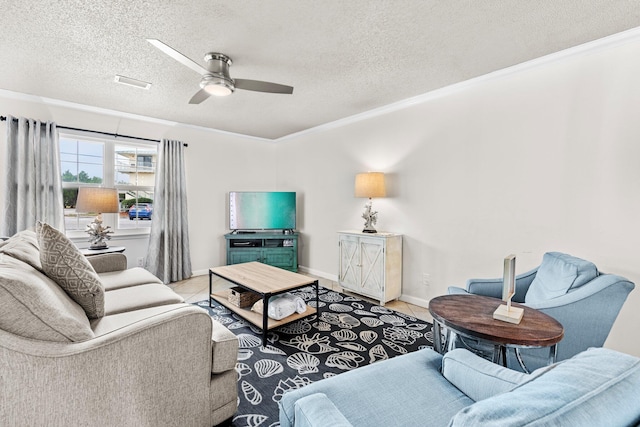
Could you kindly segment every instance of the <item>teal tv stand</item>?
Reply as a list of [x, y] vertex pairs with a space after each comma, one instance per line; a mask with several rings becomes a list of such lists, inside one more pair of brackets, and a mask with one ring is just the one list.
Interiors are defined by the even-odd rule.
[[254, 233], [229, 233], [225, 235], [227, 255], [227, 265], [256, 261], [295, 272], [297, 272], [298, 266], [297, 254], [298, 250], [298, 233], [294, 232], [287, 234], [280, 232], [256, 232]]

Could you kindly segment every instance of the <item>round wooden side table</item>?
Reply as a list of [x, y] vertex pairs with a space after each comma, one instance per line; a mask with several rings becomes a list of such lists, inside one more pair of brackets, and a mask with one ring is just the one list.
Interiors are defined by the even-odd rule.
[[[486, 342], [493, 346], [493, 362], [506, 366], [506, 354], [507, 348], [515, 348], [518, 361], [523, 369], [527, 370], [520, 356], [518, 349], [523, 348], [540, 348], [549, 347], [549, 364], [556, 362], [557, 344], [563, 337], [564, 333], [563, 326], [552, 317], [542, 312], [521, 304], [511, 303], [515, 307], [524, 308], [523, 318], [519, 324], [514, 324], [494, 319], [493, 314], [497, 307], [505, 303], [499, 299], [476, 295], [446, 295], [433, 298], [429, 304], [429, 310], [434, 320], [433, 338], [434, 342], [434, 349], [442, 354], [446, 352], [453, 341], [452, 332], [461, 336], [475, 339]], [[442, 336], [442, 328], [446, 328], [446, 334]]]

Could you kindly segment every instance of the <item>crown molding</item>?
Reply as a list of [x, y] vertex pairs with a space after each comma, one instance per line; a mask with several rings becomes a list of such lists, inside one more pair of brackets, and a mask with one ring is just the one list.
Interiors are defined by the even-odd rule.
[[[51, 98], [17, 92], [4, 89], [0, 89], [0, 97], [22, 101], [32, 102], [46, 105], [66, 108], [86, 112], [100, 114], [125, 119], [135, 120], [174, 128], [179, 127], [218, 134], [263, 142], [274, 143], [273, 139], [257, 137], [244, 134], [236, 133], [203, 126], [194, 125], [130, 113], [99, 107]], [[60, 123], [61, 127], [66, 124]]]

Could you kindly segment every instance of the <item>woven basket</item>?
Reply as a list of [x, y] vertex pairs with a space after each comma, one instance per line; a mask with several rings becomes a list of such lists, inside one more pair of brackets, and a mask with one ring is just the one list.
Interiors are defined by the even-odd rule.
[[228, 301], [232, 304], [242, 308], [250, 307], [257, 301], [261, 299], [260, 295], [254, 292], [252, 292], [240, 287], [232, 287], [229, 291]]

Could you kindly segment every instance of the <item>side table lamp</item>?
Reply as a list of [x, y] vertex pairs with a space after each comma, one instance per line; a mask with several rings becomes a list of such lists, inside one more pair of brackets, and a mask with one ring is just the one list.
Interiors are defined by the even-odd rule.
[[382, 172], [367, 172], [357, 174], [355, 178], [355, 197], [362, 198], [368, 198], [368, 201], [365, 205], [365, 210], [361, 217], [366, 220], [365, 221], [364, 233], [378, 233], [374, 227], [377, 221], [377, 216], [378, 212], [372, 210], [372, 197], [385, 197], [386, 193], [384, 175]]
[[98, 213], [93, 222], [87, 225], [85, 232], [90, 235], [90, 245], [89, 249], [96, 250], [109, 248], [105, 241], [112, 238], [108, 235], [113, 233], [110, 226], [103, 226], [102, 213], [118, 213], [120, 209], [119, 204], [118, 193], [115, 188], [89, 187], [80, 187], [78, 193], [76, 204], [76, 213]]

